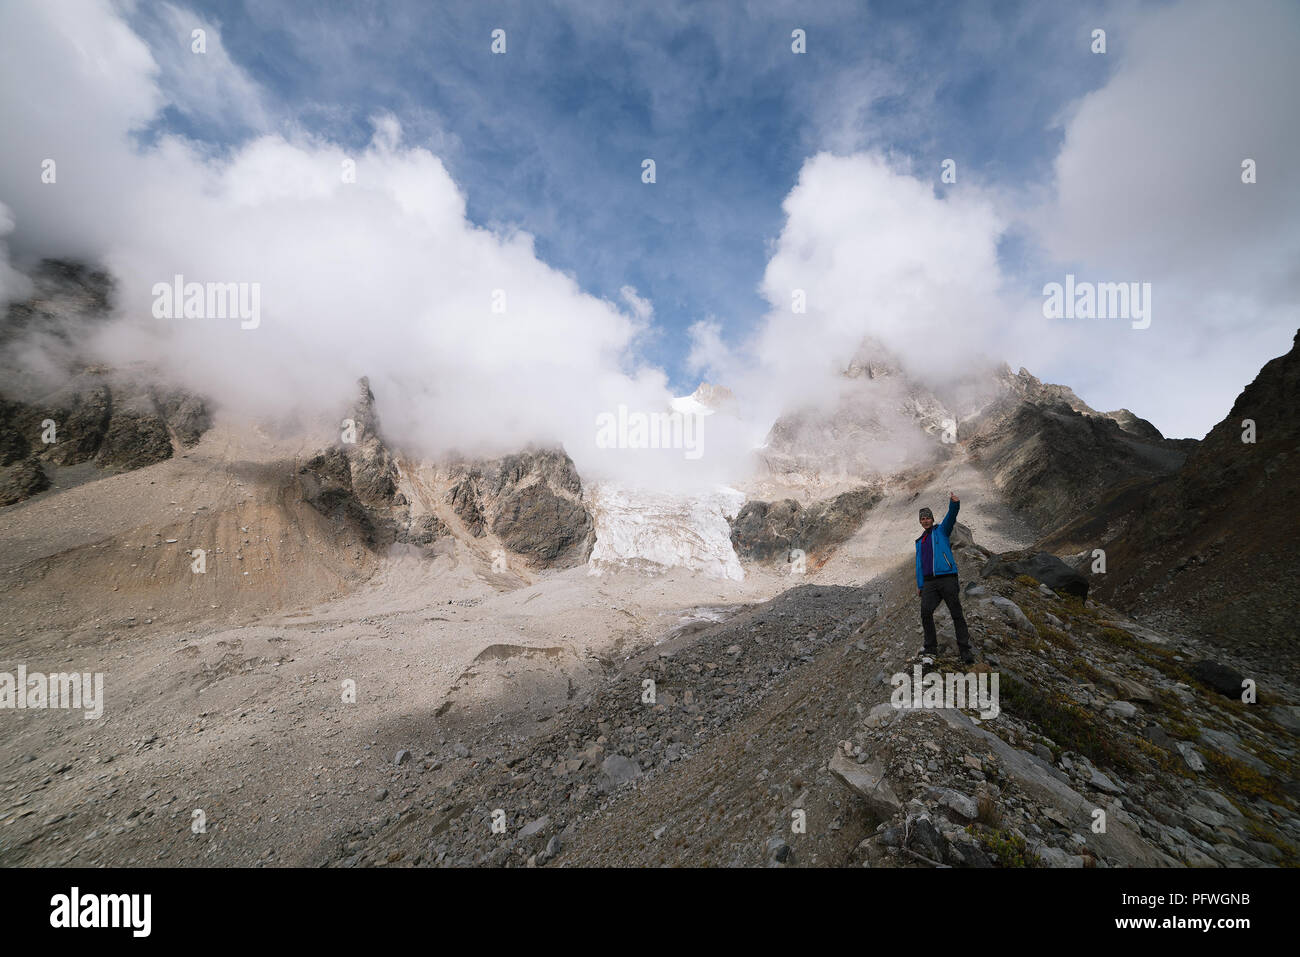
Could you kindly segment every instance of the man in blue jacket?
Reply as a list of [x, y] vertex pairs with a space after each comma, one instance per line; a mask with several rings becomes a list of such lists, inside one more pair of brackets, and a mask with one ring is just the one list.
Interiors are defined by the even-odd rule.
[[924, 635], [923, 656], [934, 657], [937, 653], [937, 638], [933, 614], [942, 600], [947, 606], [953, 621], [961, 661], [965, 664], [973, 663], [975, 658], [971, 647], [969, 633], [960, 602], [958, 584], [958, 569], [950, 547], [949, 537], [955, 525], [959, 507], [959, 498], [950, 492], [950, 504], [942, 524], [936, 525], [930, 508], [920, 508], [919, 519], [924, 532], [916, 541], [915, 569], [918, 591], [921, 601], [921, 617]]

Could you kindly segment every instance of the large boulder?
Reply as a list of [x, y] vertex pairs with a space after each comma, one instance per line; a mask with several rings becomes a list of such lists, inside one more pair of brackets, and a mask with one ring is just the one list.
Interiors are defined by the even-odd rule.
[[1037, 630], [1017, 604], [1001, 596], [994, 596], [988, 599], [988, 603], [1018, 629], [1029, 634], [1035, 634]]
[[766, 560], [774, 558], [787, 558], [797, 539], [802, 507], [793, 498], [772, 502], [756, 500], [746, 502], [731, 523], [731, 540], [741, 560]]
[[641, 776], [641, 769], [633, 760], [622, 755], [614, 754], [605, 758], [601, 765], [597, 785], [598, 789], [602, 792], [614, 791], [626, 784], [635, 780]]
[[1203, 659], [1196, 662], [1188, 669], [1190, 674], [1199, 681], [1220, 694], [1240, 701], [1243, 691], [1244, 676], [1234, 668], [1213, 660]]
[[859, 764], [837, 751], [828, 764], [828, 769], [865, 801], [873, 817], [886, 821], [902, 808], [902, 802], [890, 784], [885, 770], [879, 761], [872, 760]]
[[1057, 556], [1047, 552], [1039, 552], [1027, 557], [1019, 553], [1007, 553], [990, 557], [981, 570], [981, 577], [995, 576], [1013, 579], [1021, 575], [1027, 575], [1044, 584], [1056, 592], [1074, 595], [1086, 600], [1089, 587], [1088, 579]]

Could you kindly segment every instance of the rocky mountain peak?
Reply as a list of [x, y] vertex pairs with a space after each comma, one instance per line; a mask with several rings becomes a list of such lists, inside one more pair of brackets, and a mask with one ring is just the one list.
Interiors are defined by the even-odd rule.
[[691, 395], [695, 401], [712, 410], [717, 411], [734, 404], [737, 400], [734, 394], [728, 387], [702, 382]]

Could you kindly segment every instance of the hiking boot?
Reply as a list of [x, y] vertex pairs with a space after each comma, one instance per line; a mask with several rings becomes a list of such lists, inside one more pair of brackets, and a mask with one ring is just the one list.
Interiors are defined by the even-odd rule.
[[960, 654], [960, 662], [965, 665], [970, 665], [976, 663], [976, 657], [973, 652], [968, 650]]

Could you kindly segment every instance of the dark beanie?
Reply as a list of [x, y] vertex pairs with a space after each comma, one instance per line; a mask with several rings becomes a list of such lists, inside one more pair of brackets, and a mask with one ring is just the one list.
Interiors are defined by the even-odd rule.
[[933, 515], [929, 507], [922, 507], [919, 512], [919, 518], [923, 518], [928, 517], [933, 519]]

